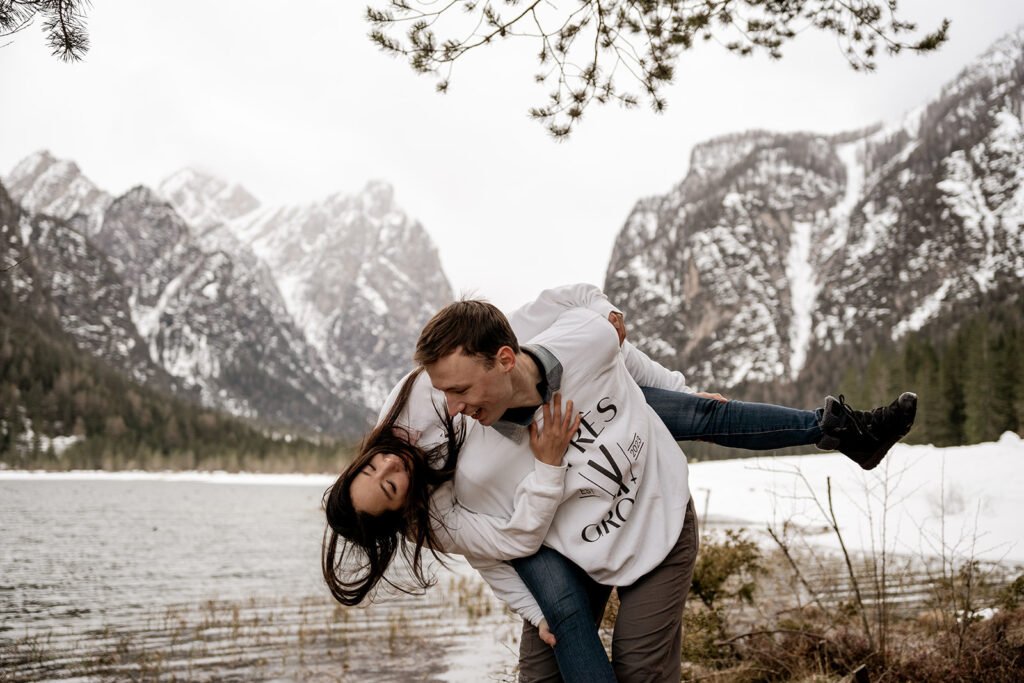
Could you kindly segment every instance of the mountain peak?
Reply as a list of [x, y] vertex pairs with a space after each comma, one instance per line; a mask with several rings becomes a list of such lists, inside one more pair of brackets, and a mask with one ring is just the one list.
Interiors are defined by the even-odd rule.
[[12, 197], [24, 208], [30, 212], [50, 215], [62, 219], [69, 219], [78, 214], [87, 216], [87, 229], [92, 232], [96, 229], [103, 211], [110, 201], [110, 196], [98, 188], [82, 172], [75, 162], [57, 158], [47, 150], [41, 150], [30, 155], [18, 163], [6, 180], [6, 184]]
[[6, 179], [6, 184], [11, 187], [32, 185], [45, 175], [53, 179], [62, 179], [67, 182], [83, 175], [77, 164], [72, 161], [59, 159], [47, 150], [40, 150], [31, 154], [18, 162]]
[[382, 180], [376, 179], [368, 181], [360, 193], [360, 201], [365, 212], [370, 215], [380, 217], [390, 212], [394, 207], [394, 189], [391, 184]]
[[158, 191], [170, 202], [188, 222], [198, 228], [204, 228], [229, 221], [251, 212], [260, 207], [260, 202], [247, 190], [239, 184], [233, 184], [213, 174], [187, 166], [179, 170], [164, 179], [158, 186]]
[[942, 88], [942, 96], [948, 96], [963, 92], [973, 87], [984, 86], [984, 81], [1000, 82], [1010, 78], [1021, 61], [1024, 53], [1024, 25], [1021, 25], [995, 42], [967, 66], [950, 82]]
[[683, 369], [696, 386], [729, 387], [796, 377], [829, 391], [839, 382], [833, 362], [846, 349], [875, 344], [877, 339], [897, 340], [934, 322], [940, 328], [966, 307], [1021, 290], [1024, 273], [1024, 250], [1019, 227], [1024, 221], [1024, 131], [1021, 84], [1024, 79], [1024, 29], [1018, 29], [998, 41], [950, 82], [937, 97], [922, 103], [894, 124], [829, 135], [756, 131], [721, 136], [695, 146], [688, 175], [667, 194], [639, 201], [617, 237], [604, 291], [631, 316], [637, 344], [657, 359]]
[[46, 149], [36, 151], [18, 162], [5, 179], [6, 184], [11, 185], [28, 176], [36, 177], [58, 160]]
[[122, 195], [119, 199], [126, 200], [138, 203], [164, 203], [167, 201], [151, 188], [143, 184], [139, 184], [134, 186]]

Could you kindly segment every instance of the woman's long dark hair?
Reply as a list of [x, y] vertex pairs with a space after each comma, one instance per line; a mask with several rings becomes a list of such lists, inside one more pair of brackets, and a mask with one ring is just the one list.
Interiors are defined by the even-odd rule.
[[[410, 443], [408, 432], [396, 423], [406, 406], [414, 384], [424, 370], [421, 366], [407, 378], [387, 415], [363, 440], [352, 462], [324, 494], [323, 503], [328, 525], [325, 531], [321, 560], [323, 576], [334, 598], [343, 605], [357, 605], [382, 581], [401, 592], [412, 593], [428, 588], [434, 581], [425, 575], [422, 563], [422, 550], [426, 546], [435, 558], [443, 562], [437, 555], [438, 544], [433, 531], [430, 498], [435, 488], [453, 477], [464, 430], [457, 429], [445, 410], [438, 409], [438, 416], [445, 422], [447, 441], [427, 450]], [[388, 511], [376, 516], [356, 511], [349, 496], [352, 481], [378, 452], [392, 454], [402, 459], [408, 469], [410, 483], [403, 506], [398, 511]], [[417, 585], [411, 588], [395, 584], [384, 575], [397, 553], [404, 558]]]

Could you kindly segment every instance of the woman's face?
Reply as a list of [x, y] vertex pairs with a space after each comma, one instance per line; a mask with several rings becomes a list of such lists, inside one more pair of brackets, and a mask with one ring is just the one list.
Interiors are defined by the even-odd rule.
[[398, 510], [404, 505], [410, 482], [408, 469], [402, 458], [396, 455], [387, 453], [376, 453], [371, 459], [356, 475], [351, 481], [349, 493], [355, 511], [376, 516], [388, 511]]

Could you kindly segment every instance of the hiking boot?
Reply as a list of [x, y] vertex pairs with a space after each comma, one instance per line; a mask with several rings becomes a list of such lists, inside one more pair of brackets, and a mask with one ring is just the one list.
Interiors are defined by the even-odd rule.
[[870, 411], [853, 410], [846, 402], [843, 394], [837, 399], [831, 396], [826, 397], [821, 424], [823, 435], [817, 444], [820, 449], [840, 451], [867, 471], [878, 465], [893, 445], [909, 432], [916, 415], [917, 395], [906, 391], [890, 404]]

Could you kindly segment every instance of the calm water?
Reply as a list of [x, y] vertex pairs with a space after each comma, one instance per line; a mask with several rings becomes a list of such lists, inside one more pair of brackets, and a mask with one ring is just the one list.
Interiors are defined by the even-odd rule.
[[510, 677], [517, 626], [473, 575], [440, 570], [439, 584], [424, 596], [391, 598], [365, 609], [343, 609], [330, 599], [318, 570], [323, 523], [320, 500], [325, 484], [257, 484], [146, 480], [64, 479], [40, 476], [26, 479], [0, 479], [0, 670], [15, 680], [76, 677], [88, 679], [148, 678], [381, 680], [499, 680]]

